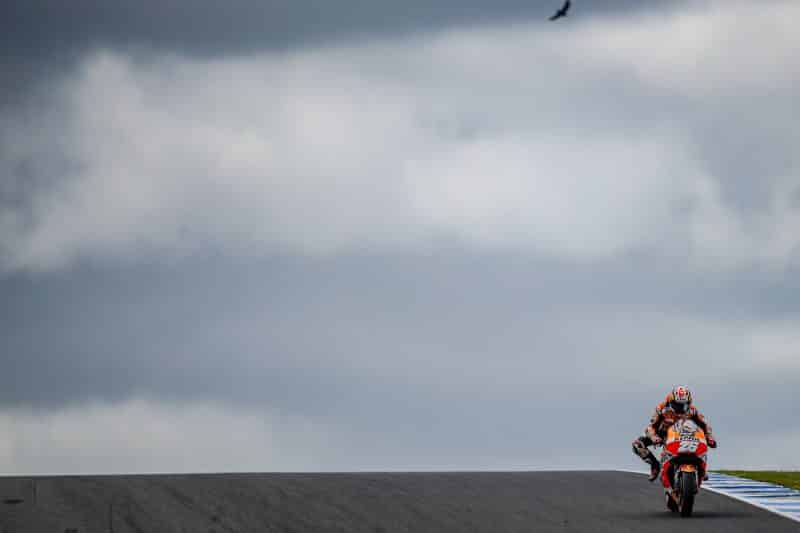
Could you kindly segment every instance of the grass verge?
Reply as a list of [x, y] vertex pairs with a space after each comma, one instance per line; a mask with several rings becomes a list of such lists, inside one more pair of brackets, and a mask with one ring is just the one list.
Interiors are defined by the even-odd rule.
[[717, 472], [759, 481], [769, 482], [800, 490], [800, 471], [749, 471], [727, 470], [719, 470]]

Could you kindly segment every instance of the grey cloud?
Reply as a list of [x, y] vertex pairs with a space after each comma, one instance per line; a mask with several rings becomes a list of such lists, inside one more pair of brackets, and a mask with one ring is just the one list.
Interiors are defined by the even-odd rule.
[[753, 214], [763, 213], [773, 207], [774, 200], [772, 193], [775, 176], [796, 176], [800, 170], [800, 164], [793, 149], [800, 140], [797, 129], [788, 120], [787, 109], [778, 95], [763, 92], [749, 96], [740, 93], [735, 101], [709, 103], [714, 109], [700, 111], [697, 115], [697, 122], [692, 132], [697, 147], [696, 154], [711, 174], [719, 177], [725, 200], [739, 210]]
[[[321, 260], [282, 257], [239, 263], [213, 256], [159, 265], [119, 268], [112, 264], [87, 266], [59, 274], [14, 276], [0, 282], [0, 337], [4, 338], [0, 399], [4, 409], [30, 408], [53, 417], [66, 406], [118, 405], [140, 397], [158, 405], [213, 404], [235, 413], [271, 413], [311, 423], [336, 435], [318, 434], [302, 446], [326, 449], [326, 462], [286, 459], [267, 465], [291, 465], [294, 469], [579, 467], [638, 466], [629, 453], [629, 441], [644, 425], [650, 410], [673, 382], [688, 382], [730, 450], [720, 452], [719, 461], [733, 465], [748, 452], [736, 441], [765, 432], [777, 447], [782, 441], [781, 428], [797, 427], [800, 420], [792, 400], [800, 381], [797, 365], [748, 362], [748, 357], [769, 356], [768, 346], [740, 347], [765, 324], [795, 322], [800, 311], [797, 301], [785, 296], [796, 292], [796, 276], [774, 277], [747, 273], [711, 280], [694, 273], [680, 273], [643, 260], [583, 266], [509, 254], [481, 255], [452, 249], [422, 255], [351, 255]], [[541, 439], [541, 426], [564, 438], [558, 446]], [[720, 324], [720, 330], [693, 325]], [[284, 438], [295, 438], [290, 426]]]
[[[688, 323], [709, 321], [747, 329], [761, 321], [792, 321], [800, 310], [796, 301], [782, 297], [796, 290], [792, 276], [765, 279], [738, 277], [714, 285], [701, 278], [671, 274], [643, 264], [640, 269], [619, 265], [579, 267], [511, 256], [480, 256], [452, 253], [410, 258], [406, 256], [351, 257], [327, 262], [287, 259], [235, 266], [225, 261], [134, 270], [88, 269], [55, 279], [12, 278], [3, 281], [3, 336], [12, 372], [4, 373], [0, 393], [5, 403], [56, 405], [99, 397], [117, 401], [138, 393], [187, 399], [212, 397], [271, 403], [289, 409], [326, 409], [332, 396], [354, 406], [364, 390], [375, 394], [385, 384], [388, 393], [405, 386], [441, 388], [443, 394], [463, 395], [485, 369], [487, 378], [503, 378], [507, 383], [486, 384], [490, 396], [514, 389], [516, 380], [532, 384], [581, 382], [582, 373], [598, 376], [599, 383], [647, 382], [654, 376], [641, 376], [653, 356], [670, 354], [662, 344], [678, 326], [670, 317], [683, 316]], [[717, 346], [697, 346], [699, 362], [717, 364], [729, 355], [706, 353]], [[728, 369], [719, 368], [719, 375], [736, 377], [736, 364], [746, 354], [732, 353]], [[707, 379], [718, 371], [704, 366], [698, 374]], [[677, 353], [678, 361], [690, 364], [692, 353]], [[690, 338], [675, 347], [692, 350]], [[636, 353], [652, 343], [652, 354]], [[623, 373], [614, 377], [608, 367]]]
[[[551, 1], [500, 0], [493, 2], [474, 0], [443, 0], [436, 2], [413, 0], [407, 2], [346, 0], [331, 2], [319, 0], [236, 0], [223, 4], [208, 0], [192, 2], [162, 2], [150, 0], [112, 4], [98, 0], [80, 0], [66, 4], [44, 0], [5, 2], [2, 9], [2, 47], [7, 55], [30, 57], [76, 48], [139, 45], [188, 53], [210, 54], [308, 45], [351, 36], [383, 36], [434, 29], [453, 24], [474, 25], [520, 19], [545, 20], [554, 5]], [[655, 10], [677, 5], [676, 1], [653, 3], [630, 0], [608, 0], [577, 6], [573, 16], [577, 17], [645, 9]]]
[[[663, 46], [664, 61], [613, 61], [636, 48], [629, 43], [597, 62], [586, 59], [592, 39], [580, 39], [567, 64], [553, 50], [533, 49], [529, 76], [520, 75], [520, 61], [503, 62], [510, 43], [493, 40], [504, 31], [500, 26], [455, 34], [463, 46], [478, 43], [490, 60], [429, 78], [406, 46], [392, 48], [374, 38], [378, 32], [421, 29], [422, 4], [391, 5], [385, 26], [372, 27], [371, 11], [339, 28], [333, 13], [321, 27], [258, 37], [245, 23], [239, 35], [216, 31], [168, 34], [179, 15], [164, 12], [145, 28], [145, 3], [102, 15], [89, 3], [77, 5], [78, 18], [39, 43], [25, 43], [20, 29], [10, 53], [48, 54], [58, 41], [69, 47], [147, 45], [158, 49], [141, 55], [107, 54], [81, 110], [68, 104], [74, 85], [42, 84], [35, 66], [27, 78], [39, 88], [42, 106], [27, 105], [6, 115], [17, 128], [3, 128], [0, 238], [12, 256], [26, 231], [71, 199], [61, 188], [88, 194], [86, 203], [46, 227], [48, 232], [75, 231], [73, 223], [84, 222], [89, 241], [67, 241], [64, 263], [47, 272], [15, 271], [0, 278], [1, 406], [45, 413], [143, 398], [158, 404], [216, 403], [233, 412], [278, 412], [347, 434], [328, 466], [413, 468], [422, 465], [570, 467], [636, 465], [628, 445], [669, 385], [686, 380], [719, 431], [721, 462], [733, 466], [747, 454], [739, 442], [764, 433], [765, 445], [795, 442], [784, 430], [800, 423], [793, 401], [800, 382], [796, 358], [797, 268], [789, 261], [705, 270], [691, 263], [680, 242], [669, 258], [660, 253], [681, 237], [643, 225], [647, 240], [610, 255], [567, 257], [522, 246], [480, 247], [466, 239], [442, 234], [420, 246], [381, 246], [414, 224], [392, 212], [403, 191], [383, 186], [379, 164], [344, 194], [302, 183], [303, 172], [278, 176], [288, 194], [267, 207], [300, 198], [283, 225], [267, 226], [262, 219], [237, 218], [253, 191], [246, 188], [226, 204], [223, 186], [187, 195], [186, 183], [260, 184], [259, 180], [233, 182], [248, 166], [213, 175], [198, 153], [171, 153], [114, 184], [145, 185], [122, 190], [69, 189], [85, 170], [73, 144], [81, 133], [95, 131], [104, 172], [141, 159], [137, 150], [111, 150], [165, 131], [146, 122], [115, 138], [148, 111], [171, 118], [173, 149], [187, 144], [185, 116], [239, 134], [260, 117], [238, 91], [195, 99], [199, 91], [180, 92], [207, 74], [207, 63], [160, 55], [165, 50], [215, 57], [217, 71], [252, 80], [252, 63], [230, 51], [313, 44], [303, 35], [324, 39], [370, 32], [372, 46], [358, 58], [359, 76], [347, 79], [362, 97], [373, 92], [354, 83], [371, 75], [385, 95], [414, 92], [425, 134], [444, 142], [435, 151], [524, 134], [573, 141], [575, 159], [598, 171], [599, 150], [586, 155], [588, 141], [615, 138], [629, 143], [657, 129], [656, 145], [687, 147], [690, 162], [667, 158], [670, 177], [685, 171], [707, 172], [739, 215], [731, 220], [752, 222], [784, 188], [796, 187], [795, 128], [786, 109], [794, 71], [766, 84], [733, 89], [751, 82], [722, 60], [708, 77], [697, 76]], [[585, 205], [604, 209], [546, 226], [574, 236], [601, 226], [609, 210], [651, 212], [670, 202], [655, 191], [644, 205], [632, 201], [613, 205], [622, 172], [645, 174], [649, 168], [622, 157], [606, 167], [606, 182], [588, 171], [569, 192], [565, 212], [577, 212], [579, 198], [609, 198]], [[296, 253], [291, 246], [261, 248], [264, 236], [241, 240], [237, 230], [257, 228], [307, 238], [308, 228], [297, 222], [312, 219], [326, 230], [354, 212], [355, 246], [320, 256]], [[151, 107], [102, 106], [102, 97], [126, 90], [150, 96]], [[307, 72], [349, 63], [348, 48], [314, 51], [322, 57]], [[478, 3], [463, 2], [458, 13], [431, 16], [432, 25], [471, 20]], [[697, 205], [669, 205], [669, 222], [683, 223]], [[323, 117], [329, 101], [306, 95], [301, 107]], [[120, 209], [163, 202], [159, 219], [146, 209], [116, 219]], [[19, 26], [45, 4], [17, 5]], [[254, 18], [255, 4], [236, 4], [229, 16]], [[540, 438], [542, 425], [565, 438], [558, 448]], [[337, 95], [342, 78], [309, 78]], [[336, 178], [348, 177], [366, 165], [355, 157]], [[792, 231], [791, 209], [775, 219], [779, 229]], [[495, 4], [497, 16], [514, 16], [515, 2]], [[236, 139], [208, 146], [249, 147], [246, 135]], [[111, 208], [107, 218], [82, 211], [85, 206]], [[377, 161], [403, 148], [400, 143], [377, 143], [391, 147]], [[87, 129], [64, 127], [99, 116]], [[515, 227], [511, 224], [492, 228], [500, 238]], [[459, 215], [433, 203], [433, 214]], [[105, 85], [109, 72], [126, 83]], [[97, 66], [76, 51], [80, 66]], [[709, 243], [737, 241], [724, 233]], [[640, 228], [635, 216], [620, 229]], [[491, 76], [474, 65], [497, 67]], [[247, 151], [234, 154], [237, 161], [253, 156]], [[745, 259], [758, 247], [744, 245]], [[211, 108], [225, 116], [199, 114]], [[122, 112], [120, 121], [102, 113]], [[711, 262], [718, 249], [700, 258]], [[159, 187], [173, 185], [172, 197]]]
[[[293, 247], [305, 251], [341, 251], [353, 246], [419, 246], [445, 234], [485, 246], [526, 246], [584, 258], [636, 251], [717, 263], [713, 268], [752, 263], [781, 268], [797, 260], [791, 225], [796, 209], [782, 198], [791, 193], [797, 165], [791, 116], [782, 112], [792, 99], [784, 91], [798, 76], [790, 67], [763, 84], [758, 59], [772, 55], [766, 43], [754, 50], [751, 43], [735, 39], [724, 46], [686, 43], [703, 70], [660, 41], [682, 34], [681, 24], [716, 24], [720, 32], [734, 33], [750, 4], [739, 4], [686, 17], [613, 19], [556, 32], [528, 26], [475, 28], [398, 42], [374, 41], [370, 47], [334, 47], [298, 54], [231, 57], [226, 61], [192, 61], [182, 57], [154, 55], [137, 58], [112, 52], [88, 57], [70, 81], [54, 91], [41, 113], [26, 112], [3, 131], [7, 146], [0, 158], [12, 183], [37, 183], [29, 177], [45, 176], [38, 193], [18, 194], [38, 187], [13, 187], [0, 231], [10, 268], [57, 268], [83, 256], [161, 253], [208, 244], [261, 252]], [[749, 51], [753, 74], [727, 69], [726, 51]], [[775, 53], [785, 55], [791, 36], [776, 32]], [[656, 62], [640, 49], [643, 42], [653, 45]], [[730, 152], [742, 144], [751, 145], [758, 153]], [[643, 39], [640, 27], [665, 34]], [[223, 84], [207, 85], [208, 78], [228, 80]], [[210, 209], [220, 214], [212, 219], [200, 214]]]
[[[98, 0], [79, 0], [67, 3], [44, 0], [11, 0], [0, 5], [0, 109], [11, 109], [29, 100], [38, 87], [67, 74], [87, 52], [98, 49], [156, 50], [201, 57], [219, 57], [231, 54], [321, 46], [332, 42], [369, 40], [378, 37], [392, 37], [462, 25], [470, 26], [516, 20], [542, 20], [552, 8], [552, 1], [504, 0], [492, 2], [477, 0], [443, 0], [436, 2], [413, 0], [407, 2], [347, 0], [332, 2], [321, 0], [239, 0], [222, 3], [206, 0], [191, 2], [146, 0], [111, 4]], [[627, 11], [665, 9], [684, 3], [674, 0], [652, 3], [630, 0], [609, 0], [602, 2], [591, 2], [581, 6], [582, 17]]]

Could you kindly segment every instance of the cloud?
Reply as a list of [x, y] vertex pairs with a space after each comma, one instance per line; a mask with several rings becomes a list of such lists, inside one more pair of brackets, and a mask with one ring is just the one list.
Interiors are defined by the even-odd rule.
[[164, 404], [138, 399], [133, 399], [117, 404], [91, 404], [45, 412], [22, 409], [0, 409], [0, 427], [4, 436], [0, 449], [0, 468], [8, 474], [131, 473], [168, 472], [275, 471], [322, 467], [326, 441], [330, 438], [324, 429], [299, 418], [282, 416], [276, 412], [248, 411], [207, 403]]
[[[779, 466], [791, 465], [794, 433], [773, 426], [797, 427], [797, 302], [798, 130], [790, 112], [799, 75], [793, 56], [798, 38], [787, 26], [800, 8], [790, 1], [706, 2], [682, 13], [672, 9], [569, 19], [569, 24], [483, 25], [301, 48], [259, 47], [207, 54], [161, 43], [143, 51], [102, 37], [66, 76], [54, 77], [0, 123], [0, 334], [7, 371], [0, 374], [0, 432], [11, 437], [0, 444], [0, 467], [12, 472], [91, 471], [604, 467], [639, 465], [628, 448], [655, 403], [674, 382], [688, 382], [719, 433], [718, 466], [765, 466], [740, 443], [757, 437]], [[538, 437], [541, 424], [565, 437], [558, 450]], [[138, 427], [153, 427], [152, 435], [132, 433]]]
[[[782, 22], [797, 6], [778, 2], [767, 14], [754, 4], [740, 2], [662, 18], [645, 14], [589, 21], [561, 31], [545, 31], [526, 25], [455, 30], [356, 47], [345, 46], [204, 60], [161, 54], [138, 57], [106, 50], [86, 57], [77, 73], [50, 94], [38, 115], [22, 114], [3, 129], [2, 169], [17, 190], [33, 176], [45, 184], [0, 212], [0, 242], [7, 268], [53, 269], [81, 258], [187, 254], [209, 247], [235, 254], [261, 254], [284, 250], [315, 254], [362, 249], [414, 249], [452, 238], [477, 248], [527, 249], [586, 262], [640, 250], [714, 269], [751, 265], [780, 266], [793, 263], [797, 244], [797, 161], [791, 149], [798, 135], [781, 109], [791, 103], [790, 93], [779, 92], [797, 79], [797, 69], [773, 70], [774, 57], [789, 57], [796, 38]], [[739, 176], [714, 173], [715, 138], [696, 139], [705, 122], [732, 111], [741, 115], [741, 129], [788, 128], [786, 143], [775, 147], [786, 164], [758, 176], [769, 202], [756, 213], [743, 213], [729, 200]], [[661, 44], [696, 32], [700, 26], [725, 40], [688, 40], [680, 54]], [[774, 30], [756, 46], [737, 30], [753, 19]], [[766, 127], [746, 120], [762, 113], [774, 118]], [[722, 94], [730, 107], [716, 109], [712, 102]], [[733, 69], [741, 56], [754, 68]], [[776, 91], [780, 97], [757, 102]]]
[[[551, 416], [542, 416], [540, 406], [528, 405], [529, 418], [509, 418], [507, 413], [461, 413], [433, 422], [420, 417], [411, 424], [404, 420], [396, 421], [392, 431], [372, 432], [346, 424], [282, 414], [276, 410], [209, 402], [160, 402], [134, 398], [120, 403], [92, 403], [46, 411], [12, 408], [0, 409], [0, 429], [5, 437], [0, 442], [0, 467], [7, 475], [22, 475], [320, 471], [557, 469], [562, 468], [640, 468], [639, 460], [629, 454], [629, 444], [638, 422], [644, 423], [649, 404], [619, 403], [620, 394], [612, 393], [605, 398], [612, 409], [595, 402], [553, 411]], [[710, 458], [715, 467], [787, 468], [797, 464], [795, 453], [798, 432], [779, 428], [749, 427], [746, 417], [739, 416], [739, 425], [715, 425], [721, 447]], [[558, 447], [541, 439], [542, 426], [561, 437]], [[771, 450], [768, 457], [753, 450], [753, 442]], [[587, 451], [587, 439], [597, 438]], [[633, 416], [637, 410], [643, 412], [639, 420]]]
[[[746, 0], [735, 0], [731, 2], [702, 2], [681, 11], [675, 10], [655, 24], [653, 15], [644, 14], [636, 15], [645, 24], [636, 24], [624, 31], [609, 31], [609, 25], [594, 25], [572, 44], [588, 64], [598, 64], [625, 69], [633, 68], [637, 75], [651, 84], [662, 86], [691, 98], [739, 96], [752, 90], [772, 91], [789, 88], [800, 73], [800, 66], [790, 53], [795, 40], [791, 18], [796, 12], [796, 5], [783, 1], [753, 2]], [[759, 46], [747, 46], [765, 34], [770, 37]], [[648, 47], [638, 46], [647, 41]]]
[[[180, 262], [171, 268], [90, 270], [1, 285], [0, 324], [8, 372], [0, 373], [0, 403], [13, 415], [6, 427], [26, 429], [21, 412], [35, 418], [77, 420], [75, 439], [86, 433], [86, 449], [113, 448], [114, 424], [86, 411], [128, 412], [128, 402], [146, 402], [154, 428], [175, 426], [175, 432], [203, 440], [205, 431], [219, 431], [219, 439], [252, 431], [252, 441], [231, 443], [244, 451], [225, 468], [250, 469], [251, 445], [265, 449], [262, 469], [357, 469], [606, 467], [638, 465], [630, 454], [630, 440], [643, 428], [653, 407], [676, 382], [689, 385], [724, 445], [716, 464], [733, 466], [746, 455], [740, 440], [764, 434], [762, 446], [783, 449], [781, 428], [796, 428], [800, 419], [793, 401], [800, 379], [800, 368], [791, 348], [797, 345], [797, 302], [775, 314], [762, 305], [797, 290], [792, 275], [767, 291], [774, 281], [761, 282], [749, 295], [740, 276], [716, 286], [697, 279], [596, 265], [550, 264], [502, 254], [491, 257], [440, 253], [416, 257], [392, 256], [248, 261], [241, 265]], [[202, 460], [204, 449], [169, 468], [169, 453], [185, 441], [168, 435], [135, 446], [134, 455], [152, 445], [156, 459], [135, 462], [123, 446], [118, 454], [131, 469], [208, 469], [221, 463]], [[557, 448], [539, 438], [543, 425], [564, 438]], [[147, 427], [149, 421], [127, 414], [133, 421], [120, 427]], [[209, 454], [223, 444], [209, 437]], [[589, 449], [585, 442], [596, 435], [604, 436]], [[65, 452], [50, 464], [67, 464]], [[304, 435], [303, 444], [292, 445], [297, 434]], [[208, 420], [193, 430], [191, 420]], [[54, 450], [68, 445], [50, 440]], [[28, 458], [45, 452], [34, 447]]]
[[[522, 18], [544, 22], [553, 6], [549, 3], [520, 0], [499, 0], [490, 4], [476, 0], [445, 0], [435, 3], [418, 0], [410, 0], [401, 4], [388, 0], [377, 0], [368, 4], [355, 0], [343, 0], [334, 5], [311, 0], [297, 0], [291, 3], [274, 1], [234, 0], [223, 5], [207, 0], [166, 5], [155, 0], [142, 0], [135, 3], [110, 6], [100, 0], [83, 0], [70, 6], [43, 2], [10, 1], [3, 4], [1, 21], [5, 47], [0, 52], [0, 59], [25, 55], [28, 59], [81, 50], [98, 44], [110, 46], [142, 46], [179, 51], [191, 55], [210, 56], [256, 49], [300, 47], [340, 40], [396, 35], [458, 24], [497, 22]], [[580, 16], [584, 17], [626, 11], [658, 8], [636, 0], [608, 0], [600, 4], [581, 5]], [[681, 3], [665, 0], [657, 7], [666, 9]]]
[[[795, 471], [800, 469], [800, 462], [797, 458], [796, 451], [800, 445], [800, 432], [779, 427], [766, 434], [742, 434], [737, 436], [738, 438], [730, 443], [732, 450], [722, 452], [729, 458], [725, 464], [730, 469], [753, 470], [784, 470]], [[756, 442], [763, 443], [767, 446], [752, 445]], [[765, 449], [769, 450], [768, 454], [763, 453]]]

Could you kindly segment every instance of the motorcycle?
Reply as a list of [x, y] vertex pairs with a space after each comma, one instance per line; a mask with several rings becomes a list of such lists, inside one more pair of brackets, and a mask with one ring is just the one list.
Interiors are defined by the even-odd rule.
[[668, 429], [662, 454], [662, 468], [661, 479], [665, 489], [667, 506], [672, 512], [679, 512], [682, 517], [687, 517], [691, 516], [695, 499], [706, 473], [707, 463], [708, 442], [704, 431], [692, 420], [687, 419], [678, 421]]

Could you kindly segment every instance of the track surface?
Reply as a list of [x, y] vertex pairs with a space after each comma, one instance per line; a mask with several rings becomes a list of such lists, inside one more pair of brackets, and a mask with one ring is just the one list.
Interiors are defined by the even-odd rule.
[[251, 474], [0, 478], [0, 533], [51, 533], [293, 532], [490, 532], [674, 532], [678, 526], [681, 532], [800, 532], [800, 524], [706, 490], [699, 493], [694, 517], [685, 520], [666, 511], [661, 490], [641, 475], [617, 472], [500, 472], [494, 473]]

